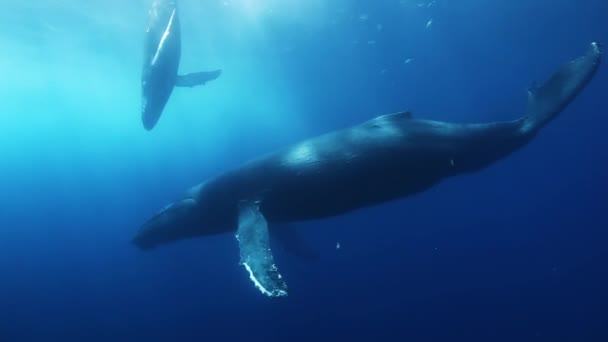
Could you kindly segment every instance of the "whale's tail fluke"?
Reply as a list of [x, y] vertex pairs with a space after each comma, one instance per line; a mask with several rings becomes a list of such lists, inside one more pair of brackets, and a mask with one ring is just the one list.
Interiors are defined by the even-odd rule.
[[594, 42], [590, 46], [586, 54], [564, 65], [557, 71], [540, 87], [534, 87], [528, 91], [528, 111], [521, 128], [524, 133], [534, 133], [558, 115], [578, 94], [587, 84], [591, 80], [599, 66], [601, 58], [600, 46]]
[[218, 70], [198, 72], [181, 75], [177, 76], [175, 87], [193, 87], [203, 85], [208, 82], [217, 79], [221, 75], [222, 71], [218, 69]]

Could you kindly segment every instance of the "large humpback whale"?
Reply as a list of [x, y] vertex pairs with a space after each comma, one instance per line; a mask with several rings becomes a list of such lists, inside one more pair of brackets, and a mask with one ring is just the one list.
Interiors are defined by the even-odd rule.
[[156, 125], [175, 86], [184, 87], [194, 87], [215, 79], [221, 74], [221, 70], [198, 72], [178, 76], [178, 69], [181, 56], [181, 32], [176, 0], [153, 0], [149, 13], [149, 21], [146, 30], [144, 45], [144, 61], [141, 80], [142, 90], [142, 110], [141, 117], [144, 128], [150, 131]]
[[247, 269], [253, 282], [265, 294], [272, 296], [283, 296], [287, 294], [287, 287], [276, 266], [269, 245], [269, 225], [302, 220], [320, 219], [415, 194], [428, 189], [447, 177], [478, 171], [521, 148], [533, 140], [541, 128], [553, 119], [570, 103], [592, 78], [600, 63], [601, 53], [598, 45], [593, 42], [585, 55], [565, 64], [542, 85], [529, 91], [527, 114], [513, 121], [467, 124], [458, 124], [438, 121], [415, 119], [408, 112], [384, 115], [355, 126], [321, 135], [251, 161], [191, 188], [183, 198], [171, 204], [142, 225], [132, 242], [141, 248], [147, 249], [176, 240], [236, 231], [242, 265]]

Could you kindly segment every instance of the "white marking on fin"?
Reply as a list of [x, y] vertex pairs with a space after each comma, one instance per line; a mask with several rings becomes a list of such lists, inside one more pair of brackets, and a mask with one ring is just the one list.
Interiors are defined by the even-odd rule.
[[156, 62], [159, 56], [159, 54], [167, 38], [170, 33], [170, 28], [174, 19], [176, 13], [176, 9], [173, 9], [169, 22], [166, 28], [160, 41], [159, 45], [153, 58], [151, 63], [153, 66]]
[[[264, 294], [268, 296], [286, 296], [287, 292], [283, 290], [279, 290], [279, 291], [273, 293], [273, 292], [267, 290], [257, 279], [254, 275], [253, 271], [249, 265], [246, 262], [242, 264], [248, 272], [250, 276], [250, 278], [254, 284], [256, 288], [257, 288]], [[279, 274], [279, 278], [283, 278], [280, 276]]]

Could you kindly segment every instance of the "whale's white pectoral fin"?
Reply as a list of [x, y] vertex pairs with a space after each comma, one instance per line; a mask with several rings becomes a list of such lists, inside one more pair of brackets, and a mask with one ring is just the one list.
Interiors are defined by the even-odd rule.
[[216, 70], [212, 71], [207, 71], [191, 73], [183, 75], [177, 75], [175, 86], [178, 87], [194, 87], [199, 85], [203, 85], [208, 82], [214, 80], [220, 76], [222, 71], [220, 70]]
[[240, 264], [245, 267], [256, 287], [264, 294], [271, 297], [276, 297], [287, 296], [287, 286], [285, 281], [280, 274], [275, 264], [273, 256], [271, 252], [269, 238], [269, 232], [267, 222], [262, 213], [260, 212], [258, 203], [252, 202], [244, 202], [239, 205], [238, 229], [236, 237], [238, 241], [240, 250]]

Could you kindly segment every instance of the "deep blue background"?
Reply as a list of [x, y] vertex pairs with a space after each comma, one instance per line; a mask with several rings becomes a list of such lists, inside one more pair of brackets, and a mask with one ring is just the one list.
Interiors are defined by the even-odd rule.
[[322, 254], [319, 262], [304, 262], [275, 247], [279, 266], [290, 285], [290, 296], [280, 300], [265, 299], [252, 285], [238, 262], [236, 240], [230, 235], [181, 242], [150, 252], [142, 252], [127, 243], [142, 222], [188, 187], [255, 156], [323, 132], [355, 124], [381, 114], [410, 109], [416, 117], [465, 122], [512, 119], [525, 113], [526, 89], [533, 80], [543, 81], [561, 64], [583, 53], [593, 39], [608, 44], [608, 2], [601, 0], [436, 1], [430, 8], [413, 1], [242, 0], [210, 1], [181, 0], [184, 72], [221, 67], [225, 74], [203, 88], [176, 90], [156, 130], [145, 133], [139, 120], [139, 76], [147, 1], [29, 1], [9, 3], [0, 15], [0, 75], [0, 323], [0, 341], [77, 341], [310, 340], [509, 341], [608, 341], [608, 201], [608, 157], [606, 97], [608, 74], [604, 66], [589, 86], [532, 144], [481, 172], [447, 180], [421, 195], [327, 220], [298, 224], [298, 229]]

